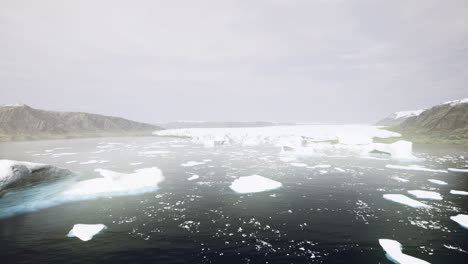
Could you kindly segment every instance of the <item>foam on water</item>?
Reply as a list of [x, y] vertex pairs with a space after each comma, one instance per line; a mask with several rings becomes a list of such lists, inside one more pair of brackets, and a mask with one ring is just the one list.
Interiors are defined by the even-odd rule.
[[409, 255], [403, 253], [402, 250], [402, 246], [398, 241], [389, 239], [379, 239], [379, 243], [383, 249], [386, 253], [386, 257], [391, 261], [398, 264], [429, 264], [429, 262], [425, 261]]

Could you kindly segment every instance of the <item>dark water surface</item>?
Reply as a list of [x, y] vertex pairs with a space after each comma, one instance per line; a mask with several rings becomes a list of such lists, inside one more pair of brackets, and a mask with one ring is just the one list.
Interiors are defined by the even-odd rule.
[[[46, 163], [68, 168], [79, 173], [81, 179], [100, 177], [93, 169], [103, 168], [125, 173], [129, 173], [136, 169], [156, 166], [162, 170], [165, 178], [156, 191], [131, 196], [107, 197], [59, 204], [48, 208], [36, 210], [34, 197], [11, 194], [20, 203], [24, 202], [28, 207], [20, 209], [29, 212], [6, 216], [16, 210], [6, 205], [6, 198], [0, 198], [0, 209], [4, 216], [0, 221], [0, 263], [267, 263], [390, 263], [377, 240], [381, 238], [395, 239], [403, 244], [405, 253], [432, 263], [468, 263], [468, 231], [448, 217], [460, 214], [468, 214], [468, 197], [449, 194], [451, 189], [468, 191], [468, 174], [400, 170], [384, 168], [386, 164], [403, 165], [417, 164], [434, 170], [468, 166], [468, 147], [447, 145], [415, 146], [415, 155], [426, 160], [421, 162], [401, 163], [382, 157], [378, 159], [365, 159], [357, 157], [303, 157], [296, 161], [310, 166], [328, 164], [330, 168], [314, 168], [296, 167], [280, 160], [279, 149], [274, 147], [228, 147], [204, 148], [183, 139], [142, 137], [138, 138], [109, 138], [0, 143], [0, 158]], [[283, 187], [272, 191], [250, 194], [237, 194], [228, 187], [237, 177], [258, 174], [283, 183]], [[443, 197], [443, 201], [419, 200], [432, 206], [428, 209], [416, 209], [383, 199], [382, 195], [387, 193], [404, 194], [413, 189], [438, 191]], [[87, 242], [65, 236], [76, 223], [104, 224], [109, 228]], [[204, 164], [188, 167], [180, 166], [184, 162], [205, 160]], [[436, 185], [426, 180], [437, 179], [446, 181], [449, 185]], [[194, 174], [200, 175], [199, 179], [192, 181], [186, 179]], [[406, 183], [395, 180], [395, 176], [410, 180]], [[79, 164], [93, 159], [101, 163]], [[77, 153], [54, 156], [54, 153]], [[28, 189], [24, 193], [28, 194], [33, 191]], [[58, 147], [67, 149], [51, 150]]]

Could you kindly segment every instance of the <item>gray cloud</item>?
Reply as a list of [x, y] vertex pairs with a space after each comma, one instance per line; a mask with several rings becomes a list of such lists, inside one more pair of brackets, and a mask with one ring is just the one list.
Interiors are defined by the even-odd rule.
[[23, 102], [39, 108], [95, 112], [151, 122], [173, 120], [262, 120], [328, 122], [371, 122], [391, 112], [425, 107], [444, 101], [468, 96], [466, 87], [468, 72], [468, 3], [462, 0], [446, 1], [419, 0], [407, 1], [314, 1], [308, 0], [242, 1], [42, 1], [4, 0], [0, 4], [0, 103]]

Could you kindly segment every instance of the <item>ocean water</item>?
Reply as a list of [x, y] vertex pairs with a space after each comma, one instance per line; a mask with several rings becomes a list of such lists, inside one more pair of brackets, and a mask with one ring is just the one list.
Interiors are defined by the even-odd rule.
[[[226, 146], [207, 148], [193, 143], [188, 139], [152, 137], [104, 138], [0, 143], [0, 158], [45, 163], [70, 169], [78, 175], [73, 178], [12, 191], [0, 199], [0, 263], [342, 263], [390, 263], [377, 240], [383, 238], [393, 239], [402, 243], [404, 253], [432, 263], [466, 263], [468, 258], [468, 231], [449, 218], [456, 214], [468, 214], [468, 197], [449, 193], [451, 189], [468, 191], [468, 174], [419, 171], [387, 168], [386, 165], [418, 165], [437, 170], [468, 166], [468, 147], [449, 145], [415, 145], [414, 155], [425, 160], [418, 162], [398, 162], [380, 154], [370, 159], [354, 156], [318, 156], [302, 157], [290, 162], [280, 161], [279, 148], [271, 146], [242, 147], [238, 146]], [[84, 199], [56, 199], [59, 193], [77, 181], [101, 177], [95, 169], [106, 169], [123, 173], [131, 173], [135, 170], [150, 167], [160, 168], [165, 178], [155, 189], [143, 193], [125, 196], [110, 195]], [[281, 182], [283, 187], [271, 191], [248, 194], [237, 194], [228, 187], [238, 177], [256, 174]], [[107, 225], [108, 229], [86, 242], [66, 236], [76, 223]], [[426, 204], [431, 208], [414, 208], [383, 199], [383, 194], [402, 194]], [[417, 199], [408, 194], [407, 190], [429, 190], [438, 192], [444, 197], [442, 201]], [[434, 185], [428, 179], [444, 180], [448, 185]], [[201, 163], [191, 166], [182, 166], [190, 161]], [[186, 180], [195, 174], [200, 176], [197, 180]], [[302, 163], [308, 166], [299, 167], [294, 163]]]

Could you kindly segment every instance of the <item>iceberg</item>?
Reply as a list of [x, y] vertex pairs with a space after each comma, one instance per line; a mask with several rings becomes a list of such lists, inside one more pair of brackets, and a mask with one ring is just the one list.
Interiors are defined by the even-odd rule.
[[468, 195], [468, 192], [467, 191], [451, 190], [450, 189], [450, 193], [456, 195]]
[[417, 198], [422, 199], [441, 200], [443, 199], [441, 195], [439, 193], [431, 191], [417, 190], [409, 190], [408, 193], [416, 197]]
[[402, 250], [402, 246], [398, 241], [389, 239], [379, 239], [379, 243], [380, 245], [386, 253], [386, 257], [391, 261], [397, 264], [429, 264], [429, 262], [425, 261], [409, 255], [403, 253]]
[[111, 195], [127, 195], [136, 194], [156, 189], [159, 183], [164, 180], [161, 170], [156, 167], [152, 167], [150, 168], [145, 168], [136, 170], [132, 173], [126, 174], [104, 169], [96, 169], [95, 171], [101, 174], [101, 178], [86, 180], [77, 183], [63, 192], [63, 195], [70, 197], [78, 197], [79, 199], [88, 198], [92, 198]]
[[445, 170], [438, 170], [426, 168], [418, 165], [411, 165], [407, 166], [395, 165], [386, 165], [385, 167], [387, 168], [403, 170], [423, 171], [430, 172], [438, 172], [447, 173], [447, 171]]
[[76, 237], [83, 241], [87, 241], [91, 240], [94, 236], [103, 230], [107, 229], [107, 227], [103, 224], [75, 224], [72, 229], [71, 229], [67, 235], [67, 237]]
[[410, 198], [404, 195], [400, 194], [384, 194], [383, 197], [384, 199], [392, 201], [398, 203], [402, 204], [415, 208], [422, 208], [429, 207], [429, 206], [416, 200]]
[[455, 216], [451, 216], [450, 219], [456, 222], [463, 227], [463, 228], [468, 229], [468, 215], [463, 214], [459, 214]]
[[45, 164], [11, 160], [0, 160], [0, 193], [5, 190], [11, 188], [20, 187], [33, 184], [52, 179], [56, 179], [61, 178], [67, 176], [74, 175], [71, 171]]
[[282, 187], [282, 183], [270, 179], [262, 176], [256, 175], [252, 175], [250, 176], [246, 176], [240, 177], [232, 182], [230, 188], [234, 191], [238, 193], [252, 193], [268, 191], [276, 189]]
[[449, 183], [440, 180], [432, 179], [428, 179], [429, 182], [440, 185], [446, 185]]

